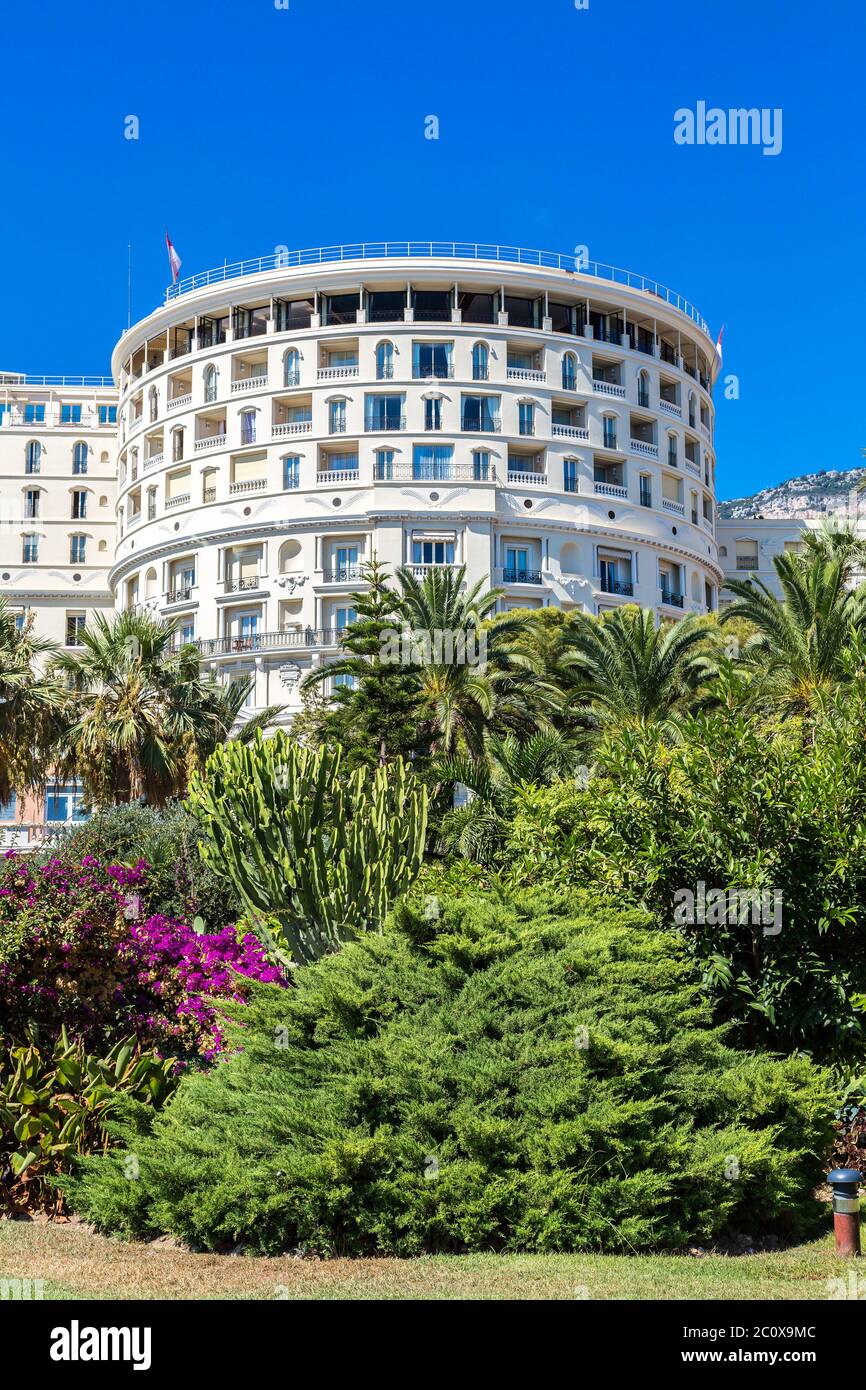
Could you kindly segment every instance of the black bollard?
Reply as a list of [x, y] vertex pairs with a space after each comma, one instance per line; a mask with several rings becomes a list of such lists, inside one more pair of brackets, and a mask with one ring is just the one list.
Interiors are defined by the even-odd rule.
[[834, 1229], [837, 1255], [856, 1257], [861, 1254], [860, 1239], [860, 1202], [858, 1188], [862, 1176], [859, 1170], [851, 1168], [839, 1168], [830, 1172], [826, 1180], [833, 1190]]

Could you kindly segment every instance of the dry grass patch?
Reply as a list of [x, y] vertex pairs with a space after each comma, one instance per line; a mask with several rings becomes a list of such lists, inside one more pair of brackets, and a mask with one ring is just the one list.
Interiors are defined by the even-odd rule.
[[827, 1299], [829, 1278], [846, 1278], [852, 1265], [835, 1258], [831, 1238], [779, 1252], [737, 1257], [555, 1255], [551, 1256], [512, 1256], [486, 1255], [325, 1260], [193, 1254], [166, 1242], [130, 1244], [95, 1235], [84, 1225], [0, 1221], [0, 1278], [43, 1279], [49, 1298], [305, 1300], [309, 1299], [408, 1300], [667, 1299]]

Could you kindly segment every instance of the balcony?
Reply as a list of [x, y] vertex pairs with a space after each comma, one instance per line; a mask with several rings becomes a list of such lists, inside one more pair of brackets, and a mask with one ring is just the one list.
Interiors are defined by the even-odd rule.
[[702, 523], [705, 528], [712, 533], [713, 531], [713, 519], [705, 515], [702, 515]]
[[700, 464], [686, 455], [684, 462], [687, 469], [692, 472], [695, 476], [700, 477], [701, 473]]
[[406, 430], [406, 416], [404, 412], [397, 415], [377, 415], [365, 420], [365, 432], [384, 432]]
[[189, 504], [191, 500], [191, 493], [185, 493], [175, 497], [167, 498], [165, 504], [165, 510], [171, 510]]
[[534, 383], [543, 384], [546, 380], [546, 373], [543, 369], [513, 367], [509, 366], [507, 369], [507, 380], [517, 382]]
[[603, 593], [619, 595], [629, 597], [633, 596], [634, 590], [634, 586], [632, 580], [624, 580], [612, 579], [608, 577], [601, 577], [599, 588]]
[[509, 485], [524, 486], [547, 486], [547, 471], [529, 470], [515, 470], [509, 467], [507, 478]]
[[662, 412], [680, 419], [682, 418], [682, 407], [673, 402], [669, 401], [663, 397], [659, 398], [659, 408]]
[[224, 592], [229, 593], [257, 591], [261, 586], [262, 581], [261, 576], [255, 576], [235, 579], [228, 578], [224, 580]]
[[167, 410], [171, 411], [180, 408], [190, 405], [192, 401], [192, 392], [171, 398], [167, 402]]
[[218, 434], [194, 440], [194, 451], [197, 453], [217, 447], [226, 443], [226, 434]]
[[625, 499], [628, 495], [625, 485], [604, 482], [594, 481], [594, 490], [597, 495], [606, 496]]
[[170, 590], [164, 595], [163, 602], [165, 606], [169, 606], [173, 604], [189, 602], [192, 596], [192, 585], [181, 585]]
[[593, 378], [593, 386], [595, 391], [599, 394], [625, 399], [626, 391], [624, 386], [615, 383]]
[[662, 496], [662, 509], [679, 516], [685, 517], [685, 504]]
[[586, 442], [589, 440], [589, 431], [587, 427], [583, 426], [559, 424], [552, 424], [552, 436], [555, 438], [563, 438]]
[[736, 558], [736, 569], [739, 571], [757, 571], [759, 567], [758, 557], [754, 556], [748, 556], [738, 555]]
[[266, 388], [268, 383], [268, 379], [266, 374], [262, 374], [231, 381], [231, 393], [236, 394], [248, 391], [257, 388]]
[[542, 576], [540, 571], [527, 569], [507, 568], [503, 572], [503, 582], [509, 584], [525, 584], [540, 585], [542, 582]]
[[358, 378], [359, 372], [359, 368], [357, 364], [332, 367], [320, 367], [317, 374], [319, 382], [325, 382], [352, 379]]
[[327, 485], [351, 483], [357, 483], [359, 478], [358, 468], [352, 469], [321, 469], [317, 472], [316, 485]]
[[293, 629], [275, 632], [256, 633], [249, 636], [235, 636], [218, 639], [198, 639], [189, 644], [176, 643], [175, 650], [181, 645], [193, 645], [203, 657], [239, 654], [272, 650], [324, 648], [336, 648], [340, 646], [346, 630], [340, 628], [308, 629]]
[[426, 465], [407, 463], [396, 463], [377, 460], [374, 465], [374, 480], [378, 482], [403, 482], [407, 481], [438, 482], [470, 481], [485, 482], [495, 481], [496, 476], [495, 469], [489, 464], [474, 464], [440, 463]]
[[630, 451], [641, 456], [657, 459], [659, 454], [658, 445], [641, 439], [630, 438]]
[[258, 479], [247, 480], [230, 483], [229, 490], [230, 495], [245, 493], [264, 490], [267, 486], [267, 478], [260, 478]]
[[297, 421], [274, 424], [272, 428], [272, 434], [275, 438], [295, 436], [312, 433], [312, 420]]
[[144, 461], [144, 471], [160, 466], [164, 461], [164, 452], [158, 452], [147, 457]]
[[362, 580], [362, 567], [356, 563], [322, 570], [322, 583], [341, 583]]
[[416, 367], [412, 372], [413, 380], [446, 380], [454, 378], [454, 365], [449, 363], [444, 365], [431, 365]]
[[684, 605], [684, 594], [663, 588], [661, 592], [661, 603], [682, 609]]
[[496, 415], [483, 418], [475, 416], [466, 417], [464, 414], [461, 427], [464, 432], [475, 433], [498, 433], [501, 429], [501, 415]]

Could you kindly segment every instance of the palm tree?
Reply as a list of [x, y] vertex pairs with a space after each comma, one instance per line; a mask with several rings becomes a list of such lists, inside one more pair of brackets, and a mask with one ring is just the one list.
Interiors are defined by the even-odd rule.
[[409, 632], [401, 642], [401, 656], [417, 669], [421, 716], [429, 727], [431, 751], [450, 754], [461, 741], [476, 757], [483, 754], [484, 735], [498, 713], [506, 719], [524, 705], [517, 692], [525, 682], [525, 669], [512, 651], [512, 638], [523, 629], [525, 620], [513, 614], [492, 623], [488, 622], [502, 591], [496, 588], [482, 592], [483, 580], [464, 593], [465, 566], [429, 568], [420, 580], [408, 566], [396, 570], [399, 591], [397, 610]]
[[737, 597], [720, 619], [723, 623], [739, 616], [747, 619], [757, 631], [743, 649], [742, 658], [754, 672], [761, 699], [783, 713], [810, 713], [836, 686], [850, 678], [852, 655], [866, 630], [866, 585], [853, 590], [849, 584], [853, 551], [844, 539], [828, 547], [816, 543], [805, 557], [786, 553], [775, 557], [773, 562], [782, 591], [781, 600], [761, 581], [727, 581], [727, 586]]
[[594, 730], [660, 724], [669, 732], [675, 732], [682, 717], [709, 699], [706, 687], [715, 670], [713, 632], [702, 617], [692, 614], [675, 623], [658, 626], [653, 611], [628, 605], [598, 619], [582, 614], [569, 637], [569, 649], [562, 658], [562, 665], [573, 669], [575, 680], [569, 693], [570, 709]]
[[37, 790], [45, 781], [47, 750], [54, 737], [56, 723], [63, 705], [63, 689], [49, 674], [41, 670], [42, 664], [56, 654], [58, 648], [50, 641], [33, 635], [34, 614], [29, 614], [20, 628], [5, 599], [0, 595], [0, 802], [8, 800], [13, 791]]
[[436, 767], [442, 782], [464, 785], [473, 794], [467, 804], [448, 812], [442, 822], [441, 837], [445, 846], [479, 862], [488, 862], [500, 845], [518, 793], [531, 787], [548, 784], [574, 766], [575, 752], [561, 732], [548, 728], [521, 742], [512, 733], [502, 738], [493, 733], [486, 739], [484, 757], [476, 758], [461, 754], [442, 759]]
[[157, 806], [184, 790], [187, 776], [198, 760], [198, 749], [209, 744], [221, 728], [218, 707], [200, 678], [198, 654], [193, 646], [176, 646], [174, 624], [138, 612], [124, 612], [110, 624], [101, 614], [81, 635], [82, 651], [60, 655], [56, 664], [69, 683], [70, 720], [57, 744], [57, 758], [64, 773], [81, 777], [92, 803], [102, 805], [143, 797]]
[[827, 518], [817, 531], [805, 531], [803, 537], [803, 550], [798, 559], [808, 567], [816, 560], [828, 560], [839, 559], [843, 565], [845, 582], [850, 584], [856, 575], [861, 575], [866, 564], [866, 543], [850, 523], [839, 524]]

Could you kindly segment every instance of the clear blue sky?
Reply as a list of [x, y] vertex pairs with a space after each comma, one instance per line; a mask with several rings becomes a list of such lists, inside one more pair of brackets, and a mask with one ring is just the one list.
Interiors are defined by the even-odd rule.
[[[582, 12], [569, 0], [293, 0], [281, 11], [269, 0], [150, 0], [144, 5], [47, 1], [38, 7], [8, 6], [4, 17], [0, 128], [4, 136], [0, 369], [72, 373], [108, 371], [110, 350], [126, 319], [127, 243], [134, 243], [134, 318], [159, 304], [168, 276], [163, 238], [166, 223], [183, 261], [183, 274], [274, 250], [389, 237], [481, 240], [567, 251], [586, 243], [593, 257], [655, 276], [696, 302], [715, 333], [725, 321], [725, 370], [740, 377], [740, 400], [717, 399], [720, 496], [735, 496], [812, 469], [856, 467], [866, 438], [864, 415], [864, 14], [861, 0], [823, 6], [802, 0], [595, 0]], [[783, 108], [783, 152], [768, 158], [756, 147], [676, 146], [673, 111], [700, 101], [722, 107]], [[424, 140], [424, 116], [439, 116], [440, 140]], [[140, 118], [140, 140], [124, 140], [124, 117]]]

